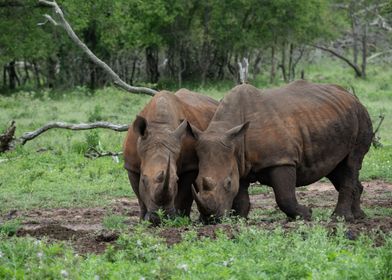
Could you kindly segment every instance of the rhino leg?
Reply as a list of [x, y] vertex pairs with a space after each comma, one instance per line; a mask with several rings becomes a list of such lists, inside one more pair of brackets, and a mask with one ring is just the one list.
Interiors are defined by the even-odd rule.
[[140, 200], [139, 190], [140, 174], [139, 174], [135, 172], [128, 171], [128, 177], [132, 188], [138, 199], [140, 210], [139, 216], [140, 220], [143, 220], [147, 212], [147, 209], [145, 205], [141, 199]]
[[296, 182], [296, 171], [295, 167], [291, 166], [280, 166], [278, 167], [273, 167], [268, 171], [269, 183], [272, 187], [274, 191], [276, 201], [279, 207], [289, 218], [294, 219], [298, 216], [306, 220], [311, 220], [311, 209], [303, 205], [299, 204], [296, 198], [295, 192]]
[[362, 219], [366, 217], [366, 215], [360, 206], [360, 198], [363, 191], [363, 186], [358, 180], [356, 189], [354, 192], [354, 196], [352, 206], [352, 212], [355, 219]]
[[234, 210], [234, 215], [237, 215], [241, 217], [247, 218], [250, 208], [250, 202], [248, 190], [250, 182], [241, 180], [240, 182], [240, 186], [239, 191], [235, 198], [234, 197], [232, 209]]
[[197, 176], [197, 172], [188, 172], [179, 176], [178, 185], [178, 192], [175, 201], [175, 207], [177, 211], [178, 214], [190, 217], [191, 205], [192, 207], [193, 197], [191, 187], [192, 184], [195, 180]]
[[338, 201], [335, 209], [332, 215], [343, 217], [349, 222], [355, 219], [362, 218], [366, 215], [363, 212], [360, 207], [360, 197], [364, 188], [363, 187], [358, 178], [359, 176], [358, 160], [353, 160], [353, 156], [349, 154], [327, 177], [332, 183], [337, 191], [339, 192]]

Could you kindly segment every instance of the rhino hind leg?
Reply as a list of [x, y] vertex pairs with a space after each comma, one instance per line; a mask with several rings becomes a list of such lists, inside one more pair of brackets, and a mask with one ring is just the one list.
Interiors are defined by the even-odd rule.
[[234, 215], [237, 215], [241, 217], [247, 218], [250, 208], [250, 200], [248, 191], [249, 185], [249, 181], [240, 181], [240, 186], [238, 194], [236, 196], [233, 201], [233, 205], [232, 208], [234, 212]]
[[188, 172], [179, 176], [178, 185], [178, 192], [175, 201], [175, 207], [178, 215], [185, 216], [189, 217], [190, 216], [191, 208], [193, 201], [193, 197], [191, 187], [192, 183], [193, 183], [197, 176], [197, 172]]
[[342, 161], [327, 177], [332, 183], [337, 191], [339, 192], [337, 204], [332, 216], [340, 217], [344, 217], [347, 222], [351, 222], [355, 219], [364, 217], [364, 213], [360, 207], [360, 197], [362, 193], [363, 188], [358, 178], [359, 176], [359, 172], [358, 163], [352, 160], [352, 156], [350, 155]]
[[365, 212], [361, 209], [360, 204], [360, 198], [363, 191], [363, 186], [358, 180], [356, 189], [354, 192], [354, 197], [352, 205], [352, 212], [355, 219], [362, 219], [366, 217], [366, 216]]
[[306, 220], [310, 220], [312, 211], [307, 207], [298, 203], [295, 193], [296, 183], [296, 168], [292, 166], [281, 166], [277, 167], [273, 167], [268, 171], [269, 183], [272, 187], [274, 191], [276, 201], [279, 207], [289, 218], [294, 219], [299, 216]]

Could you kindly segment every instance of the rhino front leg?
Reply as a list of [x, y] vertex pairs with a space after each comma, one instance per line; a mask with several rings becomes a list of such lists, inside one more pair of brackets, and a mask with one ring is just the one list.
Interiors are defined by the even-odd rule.
[[241, 180], [240, 182], [240, 186], [239, 191], [235, 198], [234, 199], [232, 208], [234, 211], [234, 215], [237, 215], [241, 217], [247, 218], [250, 208], [250, 202], [248, 190], [250, 184], [249, 181]]
[[139, 216], [140, 220], [143, 220], [147, 212], [146, 206], [145, 205], [141, 199], [139, 193], [139, 186], [140, 174], [135, 172], [129, 171], [128, 172], [128, 177], [132, 188], [138, 199], [139, 206], [140, 208], [140, 212]]
[[306, 220], [311, 220], [311, 209], [298, 203], [296, 197], [295, 193], [296, 183], [296, 171], [295, 167], [289, 166], [280, 166], [271, 168], [268, 175], [270, 183], [274, 191], [276, 201], [280, 209], [290, 218], [294, 219], [299, 216]]
[[195, 180], [197, 176], [197, 172], [191, 171], [193, 172], [188, 172], [179, 176], [178, 185], [178, 191], [177, 195], [175, 199], [175, 207], [179, 215], [190, 216], [191, 206], [192, 206], [193, 198], [191, 187], [192, 184]]

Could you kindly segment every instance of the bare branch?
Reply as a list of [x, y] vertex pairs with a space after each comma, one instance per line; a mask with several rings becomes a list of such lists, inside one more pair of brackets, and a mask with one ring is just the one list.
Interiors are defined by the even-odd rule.
[[100, 151], [95, 148], [91, 147], [85, 152], [84, 156], [91, 159], [95, 159], [100, 157], [111, 156], [112, 156], [113, 160], [117, 163], [119, 162], [118, 157], [118, 156], [123, 154], [123, 152], [116, 152], [104, 151]]
[[316, 45], [310, 45], [314, 47], [330, 53], [340, 59], [347, 63], [350, 67], [354, 69], [355, 72], [357, 77], [362, 77], [362, 72], [359, 68], [358, 66], [353, 63], [347, 58], [335, 51], [335, 50], [320, 46]]
[[120, 125], [114, 124], [107, 122], [83, 123], [77, 124], [72, 124], [61, 122], [51, 122], [41, 127], [36, 130], [31, 132], [27, 132], [17, 139], [23, 146], [26, 142], [35, 138], [45, 132], [51, 129], [56, 128], [72, 130], [86, 130], [90, 129], [101, 128], [110, 129], [116, 131], [128, 131], [128, 125]]
[[385, 18], [380, 15], [378, 15], [376, 19], [370, 23], [370, 26], [376, 26], [389, 32], [392, 31], [392, 27], [388, 24]]
[[110, 129], [119, 132], [128, 131], [128, 125], [120, 124], [115, 124], [107, 122], [82, 123], [78, 124], [73, 124], [62, 122], [52, 122], [45, 125], [39, 128], [34, 131], [24, 133], [21, 137], [17, 138], [14, 137], [16, 127], [15, 126], [15, 122], [13, 121], [10, 126], [5, 132], [4, 134], [0, 134], [0, 152], [12, 150], [18, 145], [24, 145], [28, 141], [32, 140], [48, 130], [56, 128], [60, 129], [77, 130], [86, 130], [99, 128]]
[[385, 118], [385, 115], [384, 114], [380, 114], [379, 117], [380, 120], [378, 125], [374, 131], [373, 134], [376, 135], [376, 132], [377, 134]]
[[83, 51], [94, 63], [100, 67], [114, 80], [114, 84], [119, 87], [129, 92], [133, 93], [142, 94], [146, 94], [152, 96], [158, 92], [150, 88], [142, 87], [135, 87], [130, 85], [125, 82], [104, 62], [95, 55], [79, 38], [75, 33], [72, 28], [68, 22], [65, 18], [63, 13], [61, 9], [55, 1], [39, 0], [38, 3], [47, 6], [52, 7], [55, 13], [58, 17], [60, 21], [60, 25], [49, 16], [45, 15], [46, 19], [55, 25], [59, 25], [64, 28], [64, 29], [73, 42], [79, 46]]
[[388, 51], [379, 52], [372, 55], [367, 58], [367, 61], [370, 62], [380, 56], [383, 56], [384, 55], [392, 52], [392, 50], [386, 50]]
[[54, 26], [58, 26], [61, 25], [57, 23], [50, 15], [47, 14], [43, 15], [46, 19], [47, 20], [41, 23], [36, 24], [39, 26], [40, 26], [44, 25], [49, 22], [53, 24]]
[[380, 141], [381, 138], [378, 136], [377, 135], [378, 132], [385, 118], [385, 116], [384, 114], [380, 114], [379, 117], [380, 120], [378, 125], [375, 130], [374, 129], [373, 136], [372, 145], [376, 148], [382, 147], [383, 146], [381, 142]]

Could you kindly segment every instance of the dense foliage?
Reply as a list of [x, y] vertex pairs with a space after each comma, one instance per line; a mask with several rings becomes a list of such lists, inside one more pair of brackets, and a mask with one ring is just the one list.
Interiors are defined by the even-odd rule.
[[[164, 87], [171, 83], [180, 84], [184, 81], [198, 81], [202, 84], [211, 80], [237, 79], [237, 61], [243, 57], [250, 59], [250, 71], [255, 77], [261, 70], [270, 72], [270, 81], [274, 81], [279, 71], [286, 82], [298, 77], [296, 66], [302, 57], [312, 49], [310, 45], [322, 43], [327, 44], [331, 39], [344, 38], [348, 33], [354, 40], [347, 46], [343, 44], [342, 51], [347, 53], [347, 47], [354, 49], [354, 64], [358, 64], [358, 53], [365, 25], [368, 43], [373, 49], [366, 51], [365, 56], [387, 47], [385, 43], [386, 33], [381, 31], [383, 40], [372, 39], [370, 35], [376, 32], [374, 20], [382, 18], [387, 27], [391, 9], [383, 1], [369, 0], [354, 5], [354, 0], [341, 1], [319, 0], [262, 0], [197, 1], [159, 0], [151, 1], [123, 0], [109, 1], [105, 0], [93, 1], [59, 0], [58, 2], [75, 31], [91, 50], [104, 60], [130, 84], [158, 83], [158, 87]], [[7, 0], [0, 3], [0, 62], [3, 67], [3, 88], [13, 88], [25, 86], [68, 88], [78, 85], [86, 85], [93, 88], [106, 84], [108, 80], [104, 73], [88, 60], [70, 41], [61, 27], [55, 27], [49, 23], [37, 27], [37, 23], [44, 21], [43, 13], [53, 13], [49, 8], [39, 6], [37, 0]]]

